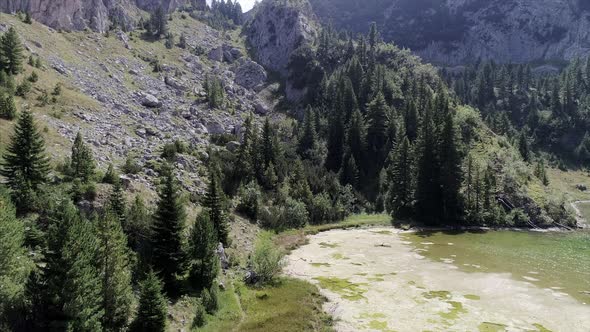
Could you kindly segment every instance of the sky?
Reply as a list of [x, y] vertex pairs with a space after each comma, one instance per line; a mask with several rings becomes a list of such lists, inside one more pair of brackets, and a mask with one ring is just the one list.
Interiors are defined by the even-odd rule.
[[[254, 5], [256, 1], [257, 0], [238, 0], [242, 8], [243, 12], [245, 12], [251, 9]], [[208, 3], [211, 3], [211, 0], [207, 0]]]

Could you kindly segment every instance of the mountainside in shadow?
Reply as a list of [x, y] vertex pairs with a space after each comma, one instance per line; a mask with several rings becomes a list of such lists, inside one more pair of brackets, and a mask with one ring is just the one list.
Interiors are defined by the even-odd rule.
[[587, 55], [590, 51], [590, 3], [582, 0], [450, 0], [443, 1], [423, 0], [374, 0], [368, 5], [365, 1], [355, 0], [310, 0], [316, 14], [324, 21], [330, 21], [339, 29], [350, 30], [356, 34], [367, 30], [371, 21], [376, 21], [383, 39], [411, 49], [429, 61], [446, 64], [459, 64], [480, 59], [493, 59], [500, 62], [525, 62], [539, 60], [565, 60]]

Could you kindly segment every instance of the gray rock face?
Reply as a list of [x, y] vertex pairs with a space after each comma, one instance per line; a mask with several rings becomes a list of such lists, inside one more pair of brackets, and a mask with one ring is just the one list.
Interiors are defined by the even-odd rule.
[[150, 94], [146, 93], [142, 93], [141, 96], [141, 104], [144, 106], [152, 108], [161, 107], [162, 105], [158, 98]]
[[110, 18], [116, 18], [117, 22], [121, 23], [127, 28], [131, 29], [134, 25], [135, 18], [138, 14], [138, 9], [148, 10], [149, 11], [161, 6], [166, 10], [171, 11], [186, 3], [182, 0], [2, 0], [0, 3], [0, 11], [8, 13], [12, 13], [20, 11], [25, 12], [29, 12], [34, 19], [44, 24], [56, 29], [71, 30], [82, 30], [88, 28], [100, 32], [104, 32], [108, 29], [110, 22]]
[[438, 63], [453, 65], [469, 62], [479, 59], [493, 59], [500, 62], [526, 62], [536, 60], [570, 59], [590, 54], [590, 1], [586, 0], [457, 0], [431, 1], [377, 0], [368, 4], [362, 0], [352, 0], [344, 2], [339, 0], [310, 0], [315, 12], [324, 21], [331, 21], [339, 28], [350, 29], [359, 33], [367, 33], [370, 21], [376, 21], [382, 37], [401, 46], [409, 48], [427, 60]]
[[253, 89], [258, 87], [265, 83], [267, 79], [267, 74], [265, 70], [262, 66], [255, 62], [250, 60], [245, 59], [241, 59], [237, 65], [234, 70], [235, 76], [235, 82], [245, 88], [249, 89]]
[[251, 20], [247, 23], [246, 32], [250, 44], [256, 51], [256, 55], [257, 61], [265, 67], [286, 75], [290, 55], [300, 46], [307, 42], [313, 41], [317, 36], [318, 29], [314, 20], [315, 16], [310, 5], [307, 1], [285, 1], [269, 0], [264, 1], [255, 8], [255, 12]]

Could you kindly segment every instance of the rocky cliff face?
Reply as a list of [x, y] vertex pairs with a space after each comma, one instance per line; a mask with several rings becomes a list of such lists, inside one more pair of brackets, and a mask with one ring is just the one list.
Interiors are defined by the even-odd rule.
[[256, 7], [245, 29], [249, 43], [259, 63], [266, 67], [279, 73], [285, 77], [290, 55], [299, 47], [306, 43], [314, 41], [317, 36], [318, 27], [314, 20], [315, 16], [311, 7], [307, 0], [266, 0]]
[[2, 0], [0, 3], [0, 11], [8, 13], [12, 13], [20, 11], [30, 13], [33, 18], [38, 21], [55, 29], [74, 30], [82, 30], [88, 28], [96, 31], [103, 32], [108, 29], [111, 20], [115, 20], [124, 26], [130, 28], [133, 26], [134, 18], [137, 15], [138, 9], [151, 10], [160, 6], [169, 11], [173, 10], [186, 3], [186, 0]]
[[479, 58], [507, 62], [524, 62], [537, 60], [569, 59], [590, 54], [590, 1], [584, 0], [452, 0], [440, 1], [418, 0], [376, 0], [369, 5], [363, 0], [310, 0], [316, 14], [326, 21], [332, 21], [339, 28], [365, 33], [371, 21], [377, 22], [383, 38], [409, 48], [430, 61], [448, 64], [458, 64], [473, 61]]

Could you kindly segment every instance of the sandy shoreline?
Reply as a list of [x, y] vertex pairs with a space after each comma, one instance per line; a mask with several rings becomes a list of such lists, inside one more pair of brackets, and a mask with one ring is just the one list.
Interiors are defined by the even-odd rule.
[[461, 272], [451, 263], [429, 261], [415, 251], [397, 234], [416, 230], [404, 231], [392, 228], [370, 228], [372, 229], [334, 230], [310, 236], [308, 244], [293, 251], [289, 257], [284, 273], [318, 284], [322, 292], [329, 300], [324, 309], [336, 318], [336, 330], [341, 331], [479, 331], [493, 330], [519, 331], [528, 330], [539, 331], [545, 328], [554, 331], [589, 331], [590, 306], [584, 305], [557, 290], [539, 288], [531, 283], [512, 279], [510, 274]]

